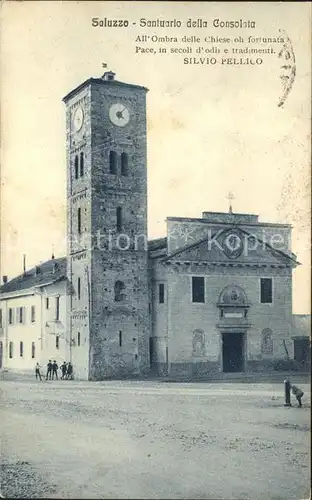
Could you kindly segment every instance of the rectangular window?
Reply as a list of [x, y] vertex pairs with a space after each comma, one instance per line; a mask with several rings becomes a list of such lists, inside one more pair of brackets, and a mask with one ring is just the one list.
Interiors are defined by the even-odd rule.
[[59, 320], [60, 318], [60, 298], [58, 295], [56, 298], [56, 317], [55, 315], [56, 320]]
[[78, 234], [81, 234], [81, 208], [78, 208], [77, 216], [78, 218]]
[[31, 356], [33, 360], [35, 357], [35, 342], [32, 342], [31, 349]]
[[2, 309], [0, 309], [0, 328], [2, 328], [2, 322], [3, 324], [2, 315]]
[[119, 331], [119, 345], [121, 348], [122, 344], [122, 331]]
[[36, 310], [34, 305], [32, 305], [31, 308], [31, 321], [33, 324], [36, 320]]
[[260, 281], [260, 297], [261, 303], [272, 303], [272, 278], [261, 278]]
[[77, 290], [78, 298], [80, 301], [81, 295], [81, 280], [82, 279], [78, 278], [77, 283]]
[[12, 359], [13, 357], [13, 342], [11, 342], [13, 341], [9, 342], [9, 358]]
[[14, 313], [12, 308], [9, 308], [9, 324], [13, 324], [14, 320], [13, 317]]
[[77, 345], [80, 346], [80, 332], [78, 332], [77, 337]]
[[56, 349], [59, 349], [59, 337], [57, 334], [56, 339]]
[[18, 320], [20, 324], [24, 323], [24, 315], [25, 317], [24, 311], [24, 307], [19, 307], [18, 310]]
[[204, 303], [205, 301], [205, 282], [204, 277], [192, 277], [192, 302], [197, 303]]
[[23, 357], [23, 343], [21, 340], [20, 345], [20, 357]]
[[160, 283], [158, 289], [159, 295], [158, 293], [159, 297], [159, 303], [164, 303], [164, 284], [162, 283]]
[[49, 309], [49, 300], [48, 296], [45, 300], [46, 305], [46, 309]]

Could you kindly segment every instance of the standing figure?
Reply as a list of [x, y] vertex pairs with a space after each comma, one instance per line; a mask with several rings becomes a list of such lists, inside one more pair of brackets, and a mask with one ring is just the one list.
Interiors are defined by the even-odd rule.
[[35, 366], [35, 370], [36, 380], [39, 378], [41, 382], [42, 379], [40, 371], [41, 367], [39, 363], [37, 362]]
[[67, 366], [67, 378], [71, 380], [73, 379], [73, 367], [71, 363], [69, 362]]
[[56, 378], [57, 381], [58, 379], [58, 373], [57, 375], [58, 366], [55, 360], [54, 359], [52, 366], [52, 381], [54, 378], [54, 374]]
[[60, 368], [61, 368], [62, 376], [61, 374], [61, 379], [65, 379], [66, 378], [67, 370], [67, 365], [65, 361], [64, 361]]
[[49, 380], [47, 379], [51, 380], [52, 372], [52, 363], [50, 359], [47, 365], [47, 369], [46, 380]]
[[292, 384], [291, 383], [292, 394], [295, 395], [296, 398], [298, 402], [298, 406], [301, 407], [302, 407], [302, 403], [301, 400], [304, 394], [304, 393], [301, 389], [296, 386]]

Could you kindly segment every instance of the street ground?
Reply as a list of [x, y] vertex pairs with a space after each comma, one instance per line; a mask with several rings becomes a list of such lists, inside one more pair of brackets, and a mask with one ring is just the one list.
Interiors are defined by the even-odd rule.
[[303, 408], [298, 408], [295, 400], [292, 407], [284, 407], [284, 388], [282, 383], [167, 383], [152, 381], [109, 381], [105, 382], [45, 381], [27, 380], [1, 380], [1, 415], [2, 495], [8, 498], [165, 498], [281, 500], [308, 498], [310, 489], [310, 389], [308, 384], [298, 384], [304, 391]]

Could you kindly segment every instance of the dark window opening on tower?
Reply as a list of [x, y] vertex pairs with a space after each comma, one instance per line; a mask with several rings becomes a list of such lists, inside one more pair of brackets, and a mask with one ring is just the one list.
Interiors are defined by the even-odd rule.
[[192, 302], [197, 303], [204, 303], [205, 301], [205, 286], [204, 277], [192, 277]]
[[126, 153], [122, 153], [121, 156], [121, 175], [126, 176], [128, 175], [128, 155]]
[[56, 346], [55, 344], [56, 349], [59, 349], [59, 337], [57, 334], [56, 339]]
[[20, 357], [23, 357], [23, 343], [21, 340], [20, 345]]
[[78, 332], [77, 335], [77, 345], [80, 346], [80, 332]]
[[121, 207], [117, 207], [116, 211], [117, 221], [116, 225], [118, 233], [119, 232], [122, 230], [122, 209]]
[[78, 298], [80, 301], [81, 295], [81, 280], [82, 279], [78, 278], [77, 283], [77, 290]]
[[117, 153], [114, 151], [110, 151], [109, 158], [109, 170], [111, 174], [116, 174], [117, 172]]
[[78, 179], [79, 177], [79, 159], [77, 154], [75, 157], [75, 179]]
[[122, 331], [119, 331], [119, 346], [122, 347]]
[[161, 283], [159, 285], [159, 303], [164, 303], [164, 285], [165, 284]]
[[13, 343], [11, 340], [9, 343], [9, 358], [12, 359], [13, 357]]
[[82, 151], [80, 154], [80, 176], [83, 177], [84, 175], [84, 154]]
[[60, 318], [60, 298], [58, 295], [56, 298], [56, 320], [59, 320]]
[[78, 217], [78, 234], [81, 234], [81, 208], [78, 208], [78, 215], [77, 213]]
[[114, 294], [115, 296], [114, 300], [119, 302], [124, 300], [125, 296], [124, 292], [125, 290], [125, 284], [121, 281], [116, 281], [115, 283], [114, 290]]
[[32, 342], [31, 347], [31, 356], [33, 360], [35, 357], [35, 342]]

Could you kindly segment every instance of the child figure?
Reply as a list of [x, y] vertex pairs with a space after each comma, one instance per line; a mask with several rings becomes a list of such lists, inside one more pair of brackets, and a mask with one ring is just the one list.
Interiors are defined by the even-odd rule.
[[302, 407], [302, 403], [301, 400], [304, 394], [304, 393], [301, 389], [296, 386], [292, 384], [290, 386], [292, 390], [292, 394], [295, 395], [296, 398], [298, 402], [298, 407]]

